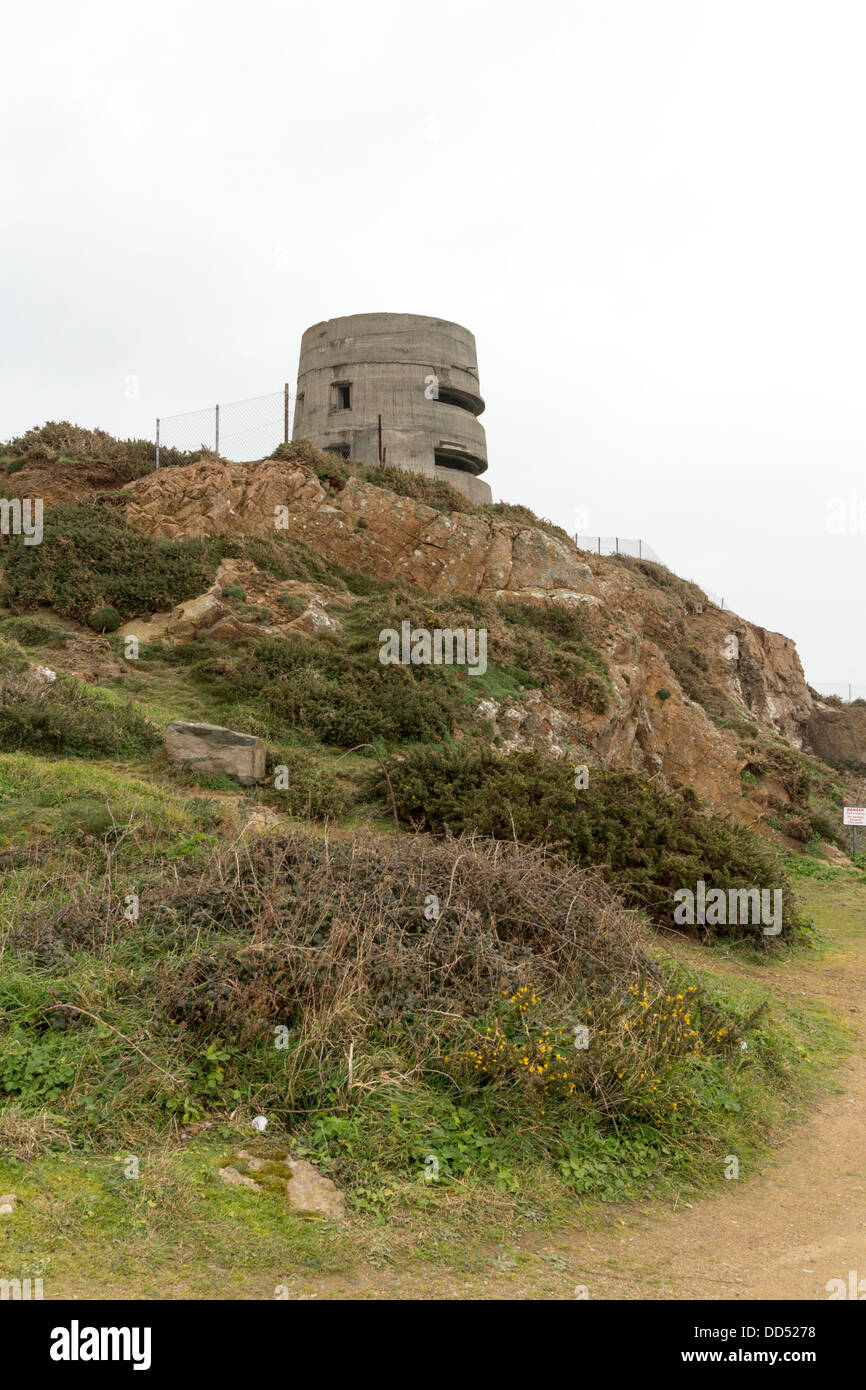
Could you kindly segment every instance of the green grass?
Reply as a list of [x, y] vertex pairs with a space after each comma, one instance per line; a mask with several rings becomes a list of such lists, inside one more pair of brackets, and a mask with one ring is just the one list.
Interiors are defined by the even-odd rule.
[[[121, 613], [162, 608], [204, 589], [222, 553], [244, 554], [272, 577], [345, 585], [359, 601], [341, 610], [341, 637], [144, 648], [122, 677], [66, 686], [68, 629], [40, 610], [0, 618], [0, 665], [13, 679], [33, 659], [55, 668], [71, 698], [53, 756], [26, 744], [0, 756], [0, 1185], [22, 1198], [14, 1221], [0, 1221], [0, 1259], [6, 1277], [45, 1275], [48, 1295], [273, 1297], [276, 1284], [346, 1277], [362, 1263], [483, 1268], [484, 1246], [571, 1219], [582, 1203], [664, 1199], [720, 1184], [726, 1152], [752, 1169], [818, 1091], [847, 1034], [823, 1008], [783, 1003], [761, 979], [766, 958], [665, 947], [605, 897], [586, 915], [573, 959], [560, 938], [569, 867], [526, 860], [511, 897], [505, 869], [486, 870], [471, 847], [393, 833], [388, 799], [370, 794], [376, 759], [344, 750], [359, 741], [402, 755], [395, 768], [404, 827], [417, 815], [419, 765], [455, 755], [455, 731], [477, 748], [486, 735], [473, 718], [479, 699], [516, 700], [533, 687], [567, 711], [604, 711], [611, 686], [593, 613], [467, 597], [442, 598], [338, 569], [297, 544], [270, 538], [156, 550], [129, 535], [108, 503], [57, 515], [43, 556], [5, 552], [18, 607], [47, 601], [78, 619], [110, 600]], [[674, 828], [677, 882], [741, 842], [621, 773], [622, 792], [582, 823], [567, 768], [541, 765], [520, 810], [508, 785], [480, 789], [486, 827], [504, 839], [593, 840], [586, 861], [636, 869], [639, 889], [660, 887], [651, 836]], [[259, 1111], [269, 1116], [269, 1131], [333, 1176], [346, 1195], [352, 1219], [345, 1229], [294, 1215], [279, 1196], [228, 1189], [215, 1172], [230, 1149], [257, 1144], [248, 1122]], [[222, 723], [262, 736], [269, 745], [268, 784], [250, 792], [167, 765], [157, 737], [173, 718]], [[384, 674], [378, 662], [378, 631], [407, 619], [417, 626], [487, 626], [490, 664], [483, 678], [451, 670]], [[795, 855], [785, 865], [833, 939], [853, 947], [866, 873]], [[747, 773], [783, 772], [812, 830], [839, 789], [815, 764], [808, 787], [790, 760], [755, 740]], [[549, 1036], [568, 1043], [565, 1088], [522, 1066], [542, 1061]], [[569, 1030], [593, 1010], [595, 1081], [582, 1075]], [[677, 993], [692, 999], [700, 1049], [665, 1029]], [[262, 839], [241, 836], [245, 811], [258, 807], [283, 813]], [[435, 932], [420, 923], [420, 906], [431, 889], [453, 908]], [[128, 703], [157, 733], [143, 741], [121, 727]], [[436, 775], [421, 798], [456, 796], [455, 779]], [[509, 1001], [520, 978], [538, 999], [526, 1012]], [[825, 947], [787, 957], [793, 968], [822, 961]], [[272, 787], [275, 766], [289, 767], [288, 793]], [[274, 1025], [289, 1027], [291, 1048], [273, 1047]], [[486, 1050], [498, 1027], [508, 1046], [493, 1059]], [[63, 434], [29, 441], [35, 449], [61, 448]], [[522, 526], [530, 515], [501, 507], [495, 514]], [[140, 1179], [122, 1176], [129, 1154], [140, 1159]], [[645, 1010], [630, 989], [661, 990]], [[307, 818], [340, 822], [329, 838]], [[438, 1182], [424, 1177], [431, 1154], [441, 1166]], [[139, 917], [123, 916], [130, 893], [139, 898]], [[625, 1022], [635, 1023], [635, 1044], [622, 1044]], [[64, 516], [75, 563], [64, 561]], [[642, 573], [641, 582], [669, 585], [668, 576]]]
[[[323, 1278], [334, 1293], [357, 1287], [357, 1269], [433, 1269], [459, 1276], [482, 1273], [525, 1232], [565, 1224], [590, 1201], [687, 1199], [722, 1184], [725, 1156], [736, 1152], [747, 1179], [775, 1137], [790, 1126], [827, 1078], [828, 1062], [845, 1046], [841, 1026], [818, 1008], [792, 1009], [774, 1002], [751, 1036], [753, 1055], [734, 1078], [701, 1077], [700, 1096], [704, 1112], [699, 1134], [685, 1125], [665, 1138], [644, 1129], [605, 1134], [586, 1124], [565, 1136], [560, 1164], [539, 1163], [536, 1128], [502, 1127], [485, 1104], [460, 1109], [433, 1108], [417, 1086], [385, 1091], [360, 1123], [347, 1115], [340, 1125], [326, 1112], [311, 1118], [296, 1134], [295, 1152], [304, 1153], [348, 1190], [350, 1220], [347, 1227], [293, 1213], [282, 1196], [267, 1190], [258, 1195], [222, 1185], [216, 1171], [228, 1152], [260, 1143], [243, 1124], [219, 1122], [196, 1138], [159, 1140], [130, 1126], [110, 1149], [66, 1150], [64, 1123], [52, 1120], [49, 1102], [43, 1126], [8, 1109], [0, 1118], [0, 1189], [16, 1192], [21, 1203], [14, 1220], [0, 1224], [0, 1260], [6, 1277], [43, 1277], [46, 1297], [125, 1298], [274, 1298], [282, 1285], [293, 1292], [319, 1288]], [[717, 998], [745, 1019], [753, 1014], [766, 996], [759, 983], [739, 979], [714, 982]], [[425, 1180], [425, 1156], [440, 1155], [440, 1181]], [[10, 1157], [10, 1137], [23, 1156], [30, 1143], [41, 1156], [34, 1161]], [[138, 1158], [138, 1179], [124, 1177], [131, 1155]], [[846, 905], [838, 904], [841, 922], [850, 920]]]
[[126, 827], [134, 831], [119, 849], [122, 858], [155, 850], [178, 854], [198, 837], [205, 837], [211, 845], [217, 843], [217, 829], [225, 829], [230, 819], [219, 803], [188, 794], [129, 771], [90, 761], [58, 760], [20, 753], [0, 755], [0, 846], [4, 848], [32, 845], [45, 836], [55, 843], [59, 854], [73, 841], [90, 838], [116, 840]]

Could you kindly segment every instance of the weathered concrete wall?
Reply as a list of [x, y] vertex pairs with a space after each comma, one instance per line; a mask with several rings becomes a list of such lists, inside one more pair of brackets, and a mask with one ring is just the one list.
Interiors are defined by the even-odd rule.
[[[379, 313], [340, 317], [313, 326], [304, 333], [301, 347], [293, 437], [310, 439], [323, 449], [349, 448], [351, 457], [372, 466], [379, 462], [378, 416], [382, 415], [382, 440], [387, 464], [441, 478], [479, 502], [493, 499], [489, 485], [477, 476], [487, 469], [486, 436], [477, 418], [484, 408], [479, 386], [474, 335], [459, 325], [427, 316]], [[342, 400], [341, 386], [349, 388], [349, 405]]]

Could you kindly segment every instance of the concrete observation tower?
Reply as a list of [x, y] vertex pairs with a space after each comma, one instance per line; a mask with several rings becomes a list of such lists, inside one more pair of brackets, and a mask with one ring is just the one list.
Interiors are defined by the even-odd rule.
[[443, 479], [477, 502], [492, 501], [491, 487], [478, 476], [487, 470], [485, 430], [477, 418], [485, 408], [480, 392], [474, 335], [458, 324], [422, 315], [375, 313], [335, 318], [309, 327], [302, 337], [292, 438], [307, 438], [324, 450], [371, 465], [384, 464]]

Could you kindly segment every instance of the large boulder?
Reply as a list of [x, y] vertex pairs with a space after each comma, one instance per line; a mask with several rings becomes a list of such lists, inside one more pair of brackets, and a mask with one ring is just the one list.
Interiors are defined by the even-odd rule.
[[253, 786], [264, 778], [265, 772], [266, 751], [264, 742], [259, 738], [211, 724], [174, 721], [167, 726], [165, 741], [166, 752], [171, 761], [189, 766], [195, 771], [225, 775], [245, 786]]

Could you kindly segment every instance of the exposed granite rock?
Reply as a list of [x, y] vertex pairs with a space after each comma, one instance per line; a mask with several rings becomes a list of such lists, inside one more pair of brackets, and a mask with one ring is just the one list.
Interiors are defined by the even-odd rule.
[[130, 484], [126, 521], [146, 534], [173, 537], [235, 533], [288, 535], [308, 542], [319, 554], [348, 568], [386, 578], [399, 578], [433, 593], [503, 591], [513, 595], [526, 590], [584, 592], [592, 587], [592, 573], [575, 548], [539, 529], [462, 513], [447, 515], [417, 501], [350, 477], [339, 490], [325, 486], [307, 466], [264, 459], [258, 464], [200, 463], [155, 472]]
[[816, 755], [828, 762], [866, 766], [866, 705], [855, 704], [836, 707], [816, 699], [813, 711], [805, 731], [805, 738], [809, 746]]

